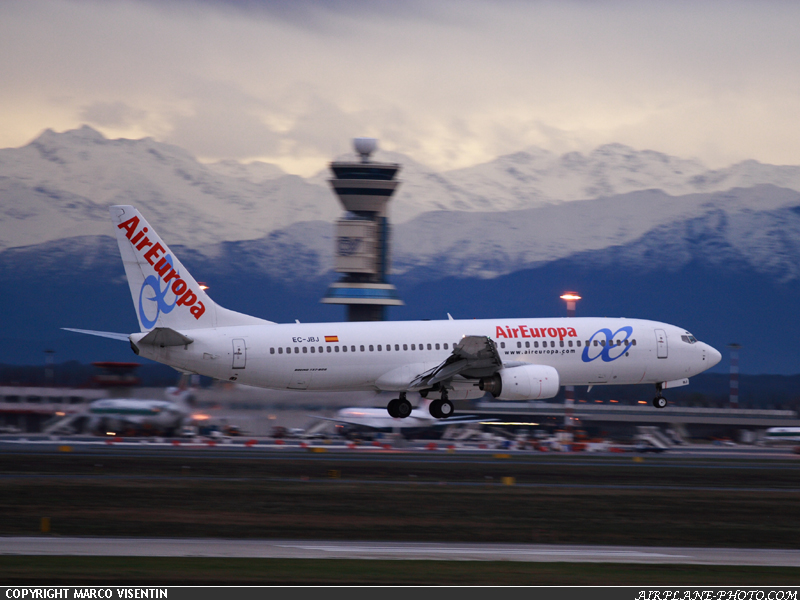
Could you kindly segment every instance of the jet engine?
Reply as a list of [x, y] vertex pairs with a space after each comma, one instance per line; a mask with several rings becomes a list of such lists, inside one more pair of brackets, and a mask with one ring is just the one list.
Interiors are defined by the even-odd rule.
[[502, 369], [490, 377], [482, 378], [479, 384], [480, 389], [491, 394], [495, 398], [502, 400], [531, 400], [551, 398], [557, 395], [560, 386], [559, 375], [556, 369], [550, 366], [542, 365], [525, 365]]

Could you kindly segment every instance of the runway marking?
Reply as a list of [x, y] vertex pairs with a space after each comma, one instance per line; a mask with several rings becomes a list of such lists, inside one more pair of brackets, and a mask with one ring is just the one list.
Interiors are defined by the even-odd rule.
[[488, 552], [495, 552], [499, 555], [506, 554], [518, 555], [555, 556], [586, 556], [591, 557], [606, 556], [614, 558], [625, 557], [679, 558], [691, 558], [687, 555], [654, 553], [654, 552], [599, 550], [553, 550], [513, 549], [499, 548], [495, 549], [455, 548], [408, 547], [338, 546], [330, 546], [290, 545], [276, 544], [277, 547], [306, 550], [314, 550], [330, 552], [382, 552], [416, 554], [484, 554]]

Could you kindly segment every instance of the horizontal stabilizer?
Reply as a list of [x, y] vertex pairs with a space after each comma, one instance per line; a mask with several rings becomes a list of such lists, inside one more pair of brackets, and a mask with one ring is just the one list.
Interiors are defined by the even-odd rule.
[[79, 329], [71, 328], [61, 328], [64, 330], [107, 338], [122, 341], [129, 341], [130, 334], [111, 332], [88, 330]]
[[185, 346], [192, 343], [194, 340], [173, 329], [164, 327], [156, 327], [139, 340], [136, 344], [147, 344], [161, 347], [174, 346]]

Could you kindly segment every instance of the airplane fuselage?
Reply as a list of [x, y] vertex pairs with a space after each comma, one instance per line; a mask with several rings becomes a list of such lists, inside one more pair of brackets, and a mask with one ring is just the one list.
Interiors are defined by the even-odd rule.
[[[696, 375], [719, 361], [718, 352], [678, 327], [654, 321], [618, 318], [534, 318], [530, 319], [509, 319], [249, 325], [191, 330], [192, 343], [178, 346], [135, 345], [146, 333], [132, 334], [131, 339], [141, 355], [186, 371], [249, 385], [278, 389], [321, 390], [374, 390], [409, 391], [408, 384], [414, 376], [440, 364], [464, 336], [485, 336], [493, 340], [504, 365], [548, 365], [558, 372], [561, 385], [591, 385], [671, 382]], [[454, 386], [457, 392], [476, 388], [465, 397], [483, 396], [473, 381]]]

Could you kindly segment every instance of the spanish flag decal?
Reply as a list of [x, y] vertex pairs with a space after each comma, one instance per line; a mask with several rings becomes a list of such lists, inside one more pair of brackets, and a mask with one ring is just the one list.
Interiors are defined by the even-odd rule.
[[338, 336], [325, 336], [325, 342], [328, 343], [338, 343], [339, 341]]

